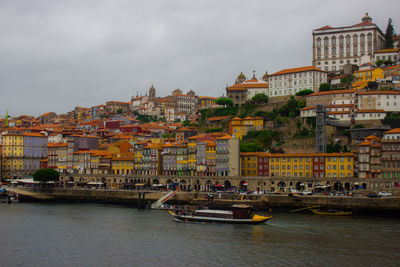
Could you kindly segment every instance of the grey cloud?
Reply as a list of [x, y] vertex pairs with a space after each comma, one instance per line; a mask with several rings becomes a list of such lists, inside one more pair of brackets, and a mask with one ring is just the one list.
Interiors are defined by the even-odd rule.
[[191, 89], [202, 95], [218, 96], [223, 94], [225, 86], [232, 83], [241, 70], [249, 77], [255, 69], [259, 78], [267, 69], [270, 74], [283, 68], [311, 65], [311, 33], [313, 29], [328, 24], [334, 26], [350, 25], [358, 22], [367, 10], [376, 22], [384, 31], [389, 17], [393, 18], [396, 30], [399, 20], [396, 10], [400, 7], [397, 1], [386, 1], [378, 6], [375, 1], [338, 1], [334, 2], [318, 1], [170, 1], [24, 1], [10, 0], [0, 2], [0, 14], [2, 21], [0, 28], [0, 113], [4, 113], [7, 108], [12, 115], [28, 114], [37, 115], [49, 111], [64, 113], [78, 105], [88, 107], [103, 103], [108, 100], [127, 100], [138, 91], [143, 95], [151, 84], [155, 84], [158, 95], [166, 95], [178, 87], [185, 91]]

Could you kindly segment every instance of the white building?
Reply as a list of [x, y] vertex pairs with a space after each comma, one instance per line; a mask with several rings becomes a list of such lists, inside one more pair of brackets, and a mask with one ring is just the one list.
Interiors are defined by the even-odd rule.
[[368, 92], [360, 92], [357, 94], [357, 108], [360, 110], [376, 109], [380, 110], [381, 109], [387, 112], [400, 112], [400, 92], [396, 91], [370, 91]]
[[327, 73], [317, 68], [311, 66], [302, 67], [289, 69], [285, 69], [272, 74], [268, 76], [269, 92], [269, 97], [282, 96], [293, 95], [302, 90], [306, 89], [310, 89], [314, 91], [318, 91], [321, 83], [327, 83]]
[[391, 130], [385, 132], [383, 138], [385, 140], [399, 140], [400, 138], [400, 128], [395, 128]]
[[62, 134], [60, 133], [51, 133], [48, 137], [48, 143], [64, 143], [64, 139]]
[[364, 56], [368, 56], [372, 59], [374, 52], [375, 51], [383, 49], [385, 40], [384, 35], [378, 26], [372, 22], [372, 18], [367, 14], [362, 18], [362, 22], [351, 26], [339, 27], [324, 26], [324, 27], [313, 30], [313, 66], [328, 71], [334, 71], [342, 69], [344, 64], [348, 63], [356, 65], [360, 65], [360, 59]]
[[399, 63], [400, 59], [400, 48], [394, 48], [392, 49], [383, 49], [375, 52], [374, 57], [374, 63], [376, 64], [378, 60], [387, 61], [391, 61], [396, 64]]

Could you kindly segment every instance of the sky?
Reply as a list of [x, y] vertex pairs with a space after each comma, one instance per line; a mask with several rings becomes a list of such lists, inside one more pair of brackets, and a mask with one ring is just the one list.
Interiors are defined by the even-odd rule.
[[224, 94], [226, 86], [233, 84], [240, 71], [250, 78], [255, 70], [258, 79], [266, 72], [273, 73], [282, 69], [312, 65], [312, 30], [327, 25], [334, 27], [352, 25], [360, 22], [367, 11], [378, 26], [385, 32], [389, 16], [393, 21], [395, 31], [400, 34], [400, 0], [372, 1], [368, 0], [336, 1], [307, 0], [289, 1], [267, 0], [261, 1], [213, 0], [187, 1], [161, 0], [157, 1], [109, 0], [67, 0], [63, 1], [43, 0], [28, 1], [24, 0], [0, 0], [0, 115], [4, 116], [8, 109], [10, 116], [29, 115], [36, 116], [51, 111], [60, 114], [73, 110], [75, 106], [92, 107], [110, 100], [130, 101], [131, 96], [144, 95], [153, 83], [157, 96], [167, 96], [175, 89], [180, 88], [185, 93], [191, 89], [201, 96], [220, 96]]

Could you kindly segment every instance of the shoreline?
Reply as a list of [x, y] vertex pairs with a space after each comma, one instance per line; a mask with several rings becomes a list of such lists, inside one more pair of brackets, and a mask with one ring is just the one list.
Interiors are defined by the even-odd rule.
[[[234, 204], [245, 203], [252, 205], [256, 210], [260, 211], [272, 209], [275, 210], [292, 210], [310, 206], [320, 205], [329, 208], [343, 210], [351, 210], [358, 213], [367, 213], [400, 215], [400, 197], [396, 196], [392, 197], [378, 198], [357, 197], [351, 196], [334, 196], [314, 195], [310, 196], [268, 195], [256, 195], [220, 194], [212, 192], [178, 192], [175, 196], [166, 202], [167, 204], [178, 205], [186, 205], [195, 206], [208, 204], [208, 194], [214, 195], [213, 208], [225, 209]], [[120, 190], [79, 189], [49, 188], [11, 187], [6, 189], [18, 193], [21, 202], [48, 202], [71, 203], [94, 203], [124, 205], [137, 207], [139, 204], [139, 194], [145, 194], [144, 203], [150, 204], [156, 201], [167, 193], [166, 191], [142, 191]]]

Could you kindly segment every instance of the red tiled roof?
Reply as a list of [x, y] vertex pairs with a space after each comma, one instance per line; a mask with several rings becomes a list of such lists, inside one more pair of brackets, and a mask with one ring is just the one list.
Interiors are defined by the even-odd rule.
[[306, 67], [301, 67], [295, 68], [285, 69], [269, 75], [271, 76], [285, 74], [291, 73], [295, 73], [307, 71], [313, 71], [326, 72], [324, 71], [319, 69], [312, 66], [304, 66]]
[[349, 89], [345, 90], [336, 90], [330, 91], [316, 92], [306, 96], [306, 97], [322, 95], [338, 94], [355, 93], [357, 92], [357, 90]]

